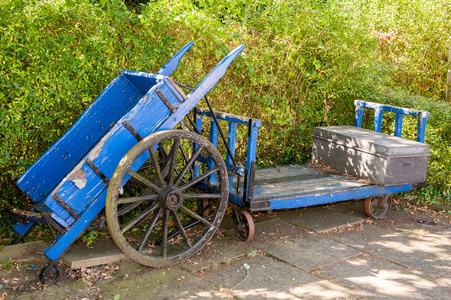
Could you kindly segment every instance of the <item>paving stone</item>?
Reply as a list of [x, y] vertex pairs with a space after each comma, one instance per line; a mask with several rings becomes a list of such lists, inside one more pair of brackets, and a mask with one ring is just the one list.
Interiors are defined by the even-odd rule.
[[35, 260], [42, 260], [47, 261], [43, 253], [43, 252], [48, 245], [42, 241], [35, 241], [31, 242], [13, 245], [7, 246], [2, 249], [0, 247], [0, 261], [6, 261], [14, 258], [23, 262]]
[[252, 256], [254, 257], [249, 256], [225, 265], [221, 265], [214, 269], [202, 272], [201, 277], [207, 281], [219, 287], [224, 291], [229, 291], [236, 297], [240, 299], [338, 299], [347, 298], [353, 295], [352, 291], [324, 280], [319, 279], [305, 272], [283, 262], [261, 255]]
[[45, 288], [45, 290], [36, 291], [29, 293], [20, 294], [15, 297], [11, 297], [11, 299], [18, 299], [22, 300], [33, 299], [58, 300], [65, 299], [82, 299], [88, 295], [88, 291], [82, 281], [78, 282], [65, 284], [52, 285]]
[[418, 230], [426, 232], [436, 232], [444, 229], [451, 228], [451, 224], [447, 222], [438, 220], [434, 220], [434, 218], [417, 212], [411, 213], [407, 213], [401, 210], [392, 209], [386, 217], [382, 219], [376, 220], [372, 220], [372, 223], [377, 226], [394, 230], [402, 231], [406, 231]]
[[426, 278], [399, 266], [370, 256], [361, 256], [321, 268], [313, 272], [312, 274], [334, 282], [340, 285], [353, 290], [357, 295], [374, 299], [445, 299], [447, 295], [451, 292], [450, 288], [436, 282], [430, 278]]
[[279, 214], [280, 218], [279, 217], [265, 221], [255, 223], [255, 232], [254, 237], [250, 244], [257, 244], [270, 242], [275, 241], [282, 238], [294, 238], [303, 236], [309, 233], [307, 230], [299, 226], [281, 219], [285, 217], [285, 214]]
[[334, 240], [375, 256], [394, 262], [408, 268], [419, 271], [428, 276], [435, 277], [445, 274], [451, 271], [451, 238], [445, 234], [449, 231], [443, 231], [442, 234], [436, 234], [420, 231], [395, 231], [386, 229], [371, 225], [364, 225], [364, 230], [360, 231], [344, 232], [326, 235]]
[[289, 263], [297, 267], [307, 271], [332, 263], [353, 257], [361, 254], [358, 250], [319, 235], [314, 233], [310, 233], [298, 238], [293, 238], [289, 237], [280, 239], [271, 243], [259, 245], [257, 248], [271, 255]]
[[251, 252], [253, 248], [247, 243], [240, 241], [234, 240], [233, 238], [229, 237], [222, 236], [222, 237], [215, 236], [212, 240], [197, 253], [191, 258], [180, 265], [184, 268], [189, 271], [194, 272], [201, 270], [208, 267], [232, 260], [238, 257], [246, 254]]
[[366, 217], [364, 218], [347, 214], [329, 209], [321, 206], [315, 207], [309, 207], [305, 209], [293, 211], [289, 211], [284, 215], [283, 220], [290, 222], [299, 226], [313, 230], [319, 233], [323, 233], [327, 232], [350, 225], [361, 224], [366, 221]]
[[366, 219], [368, 218], [364, 211], [363, 205], [364, 201], [362, 200], [349, 200], [351, 201], [346, 201], [329, 204], [324, 206], [325, 207], [332, 210], [351, 215], [359, 218]]
[[69, 252], [63, 257], [63, 261], [72, 269], [78, 269], [82, 267], [89, 267], [101, 265], [105, 264], [109, 264], [123, 260], [128, 258], [116, 245], [112, 239], [103, 238], [96, 241], [89, 246], [87, 246], [83, 243], [79, 243], [70, 248]]
[[220, 292], [218, 288], [206, 282], [200, 278], [178, 267], [174, 267], [169, 269], [157, 269], [151, 270], [142, 274], [135, 274], [123, 280], [117, 280], [113, 282], [108, 281], [100, 282], [97, 286], [100, 290], [100, 294], [106, 299], [113, 299], [115, 295], [120, 295], [120, 299], [156, 299], [160, 300], [191, 299], [233, 299], [230, 294]]

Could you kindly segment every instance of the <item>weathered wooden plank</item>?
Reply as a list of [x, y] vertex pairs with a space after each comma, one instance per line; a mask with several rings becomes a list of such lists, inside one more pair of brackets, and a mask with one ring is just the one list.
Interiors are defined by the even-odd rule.
[[274, 183], [268, 183], [261, 185], [256, 185], [254, 188], [254, 199], [264, 199], [283, 198], [295, 195], [315, 194], [324, 193], [352, 188], [360, 187], [365, 185], [365, 183], [350, 179], [350, 178], [344, 175], [333, 175], [335, 176], [300, 180], [296, 180]]
[[278, 198], [270, 200], [270, 205], [269, 209], [283, 209], [303, 207], [324, 204], [355, 199], [359, 199], [388, 194], [398, 193], [412, 190], [413, 186], [409, 184], [407, 185], [401, 185], [385, 187], [374, 185], [364, 185], [359, 187], [355, 187], [347, 189], [318, 193], [300, 195], [284, 198]]
[[254, 188], [254, 195], [250, 203], [250, 210], [255, 211], [273, 209], [281, 209], [302, 207], [368, 197], [411, 190], [413, 185], [401, 185], [386, 187], [375, 185], [350, 176], [333, 171], [321, 169], [318, 165], [296, 165], [294, 166], [286, 166], [275, 168], [261, 169], [257, 170], [256, 176], [258, 179]]

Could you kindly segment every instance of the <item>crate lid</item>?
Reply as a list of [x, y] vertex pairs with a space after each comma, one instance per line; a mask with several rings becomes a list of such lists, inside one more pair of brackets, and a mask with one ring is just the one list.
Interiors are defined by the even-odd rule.
[[353, 126], [326, 126], [322, 127], [315, 127], [313, 131], [312, 137], [322, 139], [338, 145], [342, 145], [349, 148], [353, 148], [357, 150], [389, 157], [404, 156], [422, 156], [429, 155], [429, 145], [422, 143], [369, 130]]

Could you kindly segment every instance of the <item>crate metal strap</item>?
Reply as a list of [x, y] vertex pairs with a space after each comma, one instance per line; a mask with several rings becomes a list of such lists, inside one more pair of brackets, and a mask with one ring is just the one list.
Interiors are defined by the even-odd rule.
[[105, 184], [109, 185], [110, 180], [103, 174], [99, 168], [95, 165], [94, 164], [91, 160], [88, 159], [85, 161], [86, 165], [87, 165], [100, 177]]
[[53, 197], [61, 206], [71, 214], [74, 218], [79, 219], [80, 217], [75, 210], [72, 209], [59, 195], [55, 194]]
[[166, 97], [160, 89], [156, 89], [156, 92], [157, 94], [170, 110], [174, 113], [175, 113], [177, 109], [172, 105], [172, 104]]
[[125, 120], [121, 122], [139, 142], [140, 141], [143, 139], [142, 137], [136, 130], [127, 120]]

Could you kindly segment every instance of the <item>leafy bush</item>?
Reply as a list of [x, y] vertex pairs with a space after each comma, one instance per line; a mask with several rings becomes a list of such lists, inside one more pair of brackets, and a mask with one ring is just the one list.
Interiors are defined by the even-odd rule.
[[263, 121], [258, 148], [258, 158], [261, 165], [302, 162], [308, 159], [311, 148], [311, 130], [316, 125], [352, 124], [354, 115], [353, 99], [362, 99], [431, 110], [432, 116], [428, 124], [427, 140], [431, 145], [430, 181], [441, 194], [450, 190], [449, 144], [451, 133], [449, 118], [449, 104], [412, 95], [412, 93], [439, 98], [443, 96], [450, 17], [443, 12], [451, 9], [448, 1], [335, 1], [203, 0], [151, 1], [145, 6], [136, 6], [144, 1], [128, 1], [131, 11], [119, 0], [90, 1], [86, 0], [5, 0], [0, 3], [0, 24], [2, 28], [0, 54], [0, 167], [1, 207], [6, 205], [25, 206], [24, 194], [17, 192], [14, 182], [47, 148], [60, 137], [121, 69], [129, 69], [156, 72], [169, 57], [190, 40], [194, 40], [196, 45], [174, 74], [176, 79], [190, 85], [196, 84], [232, 48], [244, 42], [246, 49], [211, 93], [214, 109], [258, 118]]
[[449, 38], [451, 27], [450, 19], [451, 7], [451, 2], [430, 0], [423, 1], [393, 0], [383, 1], [375, 0], [367, 1], [346, 1], [359, 23], [370, 31], [370, 34], [378, 40], [381, 61], [383, 66], [388, 69], [392, 83], [399, 86], [413, 94], [443, 99], [445, 95], [446, 83], [446, 73], [449, 68], [448, 60]]
[[[22, 1], [6, 0], [1, 2], [0, 17], [0, 25], [2, 29], [0, 53], [0, 167], [0, 186], [2, 195], [0, 207], [6, 203], [23, 206], [23, 195], [17, 191], [13, 182], [54, 142], [68, 129], [83, 111], [118, 73], [121, 68], [147, 71], [155, 71], [181, 44], [172, 44], [172, 39], [148, 30], [139, 22], [139, 18], [131, 12], [119, 1], [106, 2], [103, 7], [87, 0], [71, 1], [38, 1], [28, 0]], [[152, 43], [157, 38], [160, 43]]]

